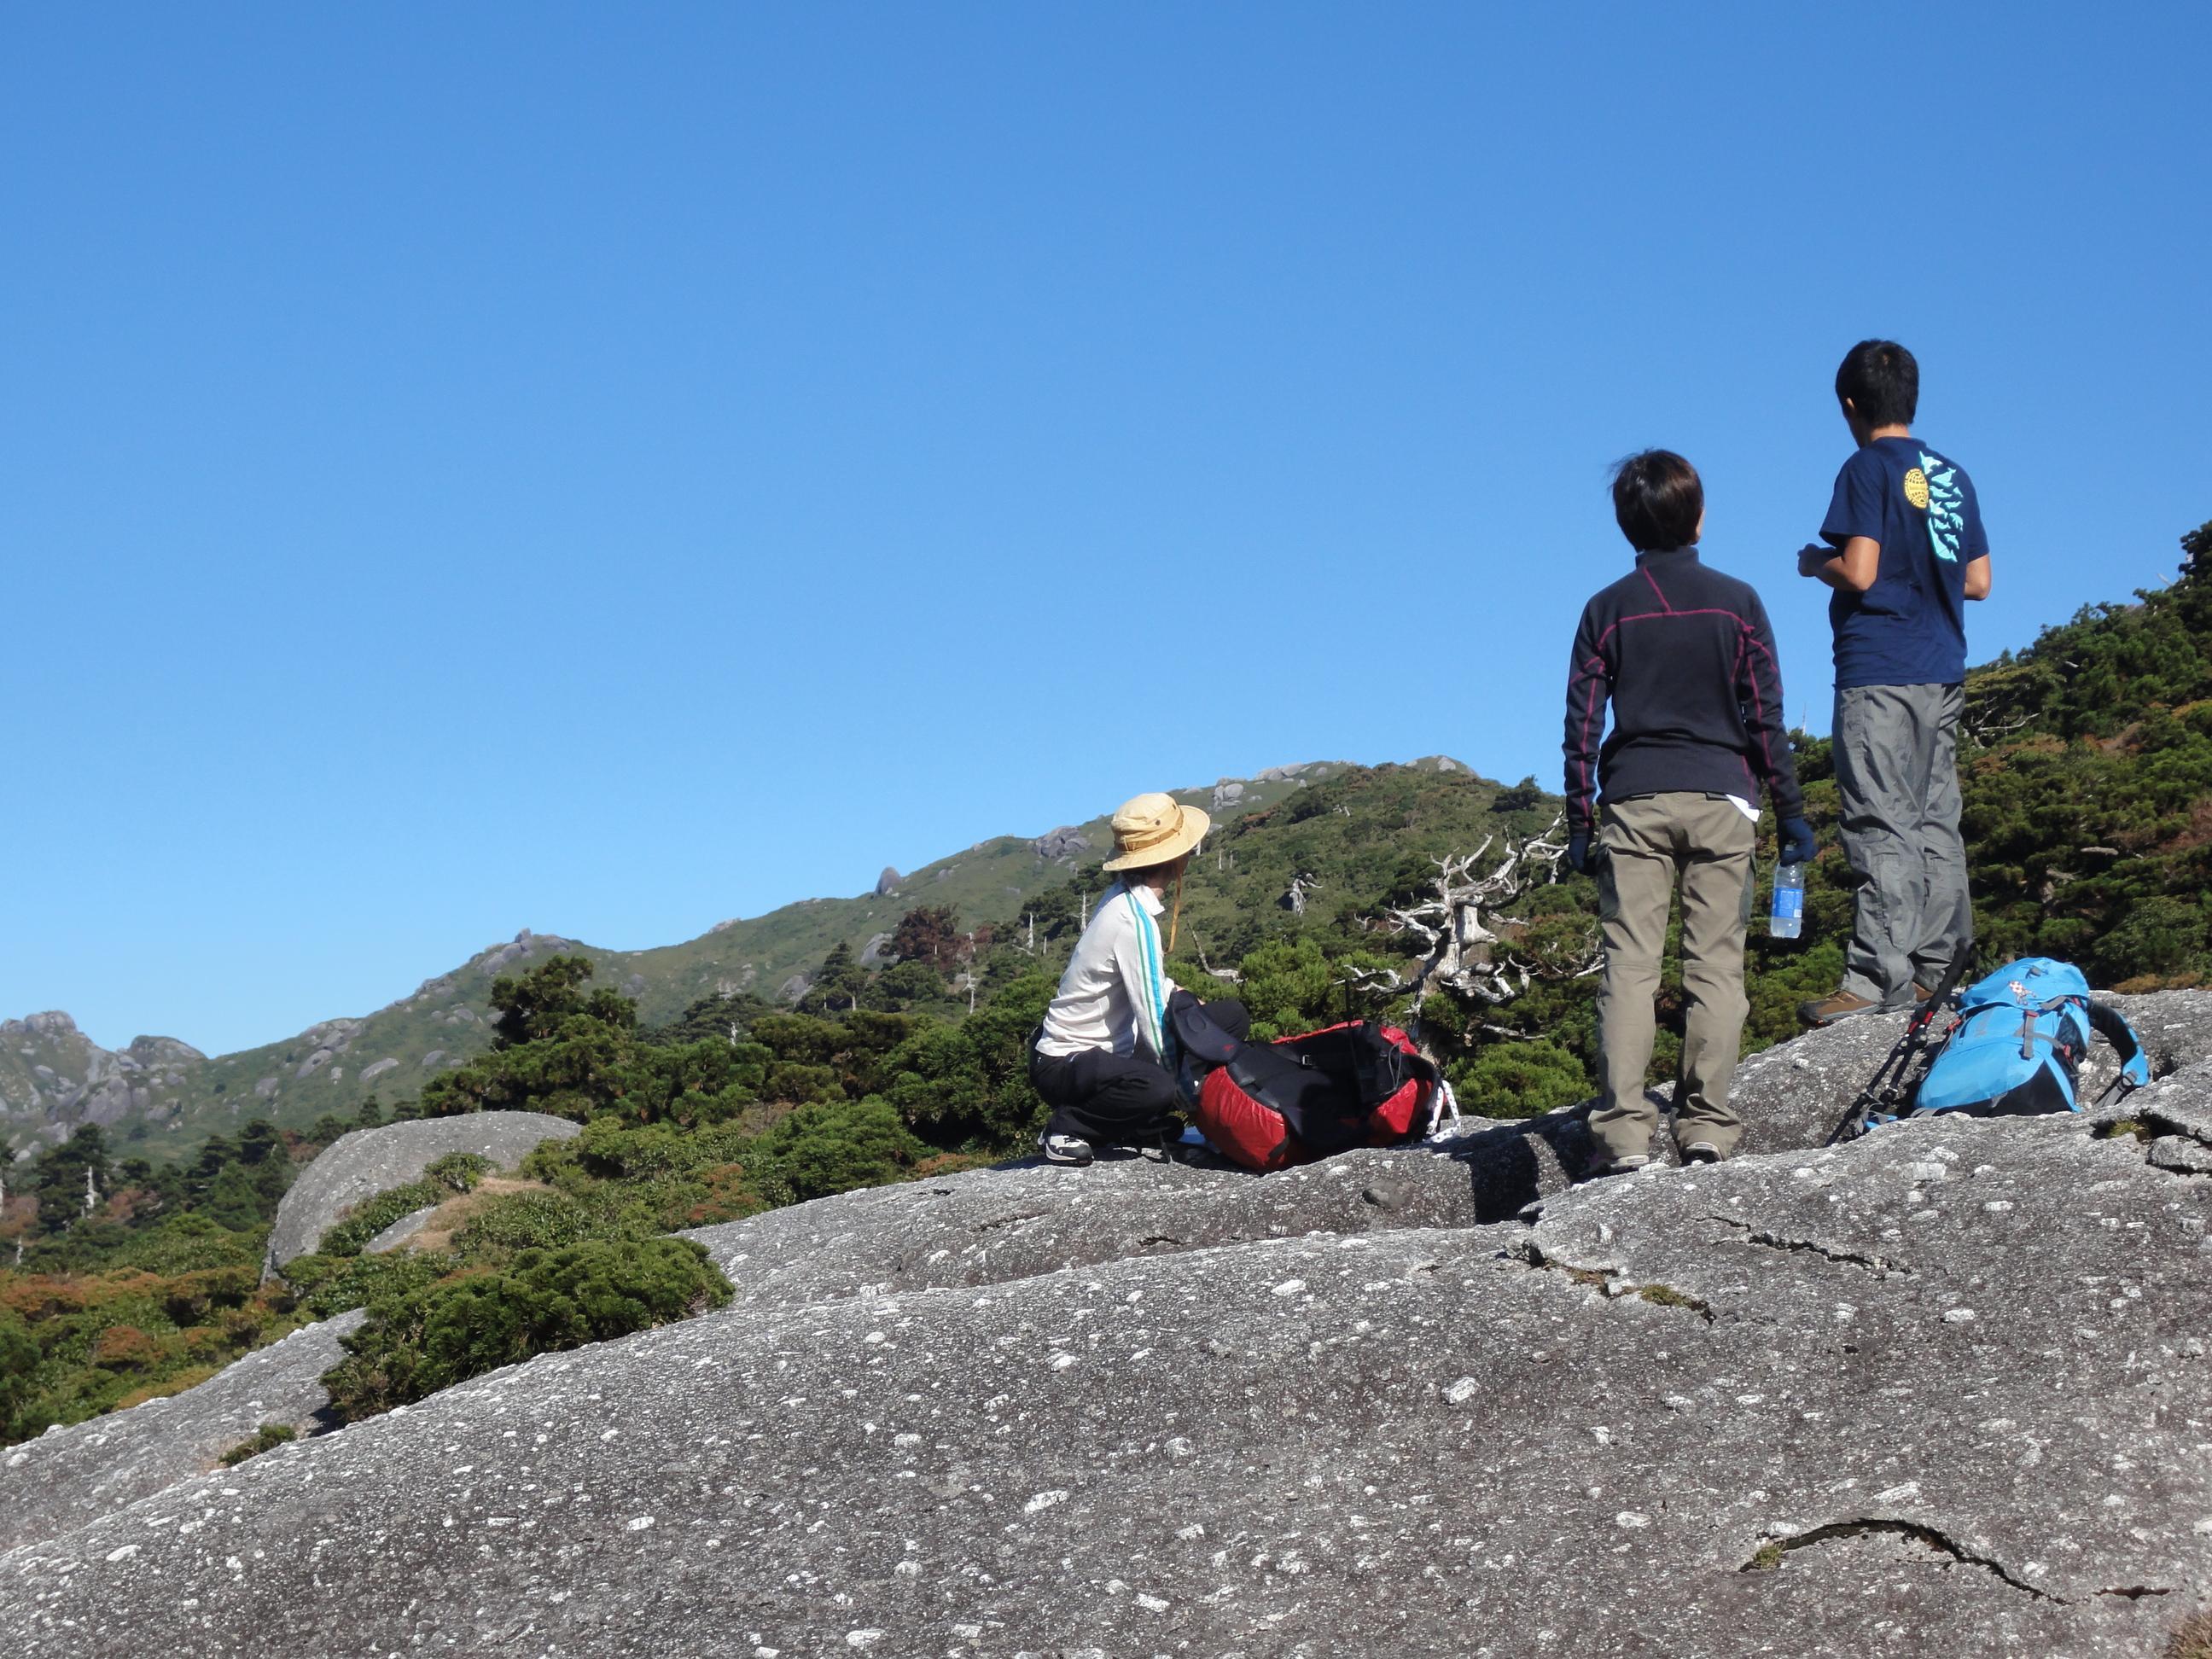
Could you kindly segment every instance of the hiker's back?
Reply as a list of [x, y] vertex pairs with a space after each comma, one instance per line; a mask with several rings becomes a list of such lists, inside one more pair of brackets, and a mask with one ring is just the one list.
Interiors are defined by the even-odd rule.
[[1881, 546], [1876, 580], [1863, 593], [1843, 589], [1832, 595], [1829, 606], [1839, 690], [1872, 685], [1950, 684], [1964, 678], [1966, 567], [1989, 550], [1974, 488], [1964, 467], [1917, 436], [1882, 437], [1856, 451], [1839, 471], [1825, 535], [1863, 535]]
[[1713, 743], [1740, 750], [1746, 738], [1736, 684], [1749, 613], [1758, 601], [1749, 585], [1705, 566], [1693, 551], [1685, 554], [1649, 556], [1626, 580], [1614, 584], [1621, 618], [1615, 664], [1614, 717], [1616, 732], [1638, 739]]
[[1704, 565], [1695, 548], [1640, 555], [1636, 569], [1593, 598], [1591, 607], [1611, 687], [1613, 727], [1600, 752], [1604, 793], [1607, 799], [1681, 789], [1757, 798], [1759, 790], [1751, 763], [1755, 742], [1746, 717], [1747, 656], [1765, 653], [1763, 611], [1750, 585]]

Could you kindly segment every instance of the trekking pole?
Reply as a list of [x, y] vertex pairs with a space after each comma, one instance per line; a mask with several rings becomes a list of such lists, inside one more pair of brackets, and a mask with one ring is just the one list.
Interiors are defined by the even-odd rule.
[[1944, 1005], [1952, 1000], [1972, 958], [1972, 939], [1961, 942], [1935, 991], [1914, 1011], [1902, 1036], [1822, 1145], [1832, 1146], [1864, 1134], [1871, 1117], [1878, 1109], [1892, 1117], [1908, 1093], [1905, 1080], [1924, 1043], [1927, 1032]]
[[2132, 1095], [2139, 1087], [2123, 1073], [2113, 1079], [2093, 1103], [2089, 1109], [2094, 1110], [2100, 1109], [2109, 1101], [2112, 1100], [2116, 1091], [2122, 1101]]

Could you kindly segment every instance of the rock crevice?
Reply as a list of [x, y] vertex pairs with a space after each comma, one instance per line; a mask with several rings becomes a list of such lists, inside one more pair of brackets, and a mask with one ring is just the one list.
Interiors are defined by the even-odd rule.
[[[1994, 1558], [1966, 1547], [1942, 1529], [1926, 1523], [1887, 1517], [1861, 1517], [1826, 1524], [1777, 1538], [1764, 1546], [1737, 1571], [1747, 1572], [1777, 1568], [1787, 1555], [1830, 1540], [1887, 1534], [1911, 1541], [1961, 1565], [1984, 1570], [2014, 1589], [2041, 1600], [2064, 1601], [2032, 1583]], [[2098, 1591], [2100, 1595], [2124, 1592]]]

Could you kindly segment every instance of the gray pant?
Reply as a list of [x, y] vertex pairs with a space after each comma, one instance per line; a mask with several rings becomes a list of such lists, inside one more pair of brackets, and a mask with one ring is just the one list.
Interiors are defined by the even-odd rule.
[[1711, 1142], [1723, 1157], [1734, 1150], [1743, 1126], [1727, 1102], [1747, 1006], [1743, 981], [1745, 937], [1752, 902], [1756, 825], [1727, 798], [1680, 791], [1626, 799], [1604, 808], [1598, 840], [1607, 856], [1599, 878], [1605, 965], [1598, 1002], [1603, 1097], [1589, 1119], [1589, 1132], [1609, 1160], [1648, 1155], [1660, 1113], [1644, 1088], [1656, 1031], [1654, 1006], [1673, 896], [1679, 883], [1682, 899], [1681, 951], [1686, 1010], [1675, 1126], [1679, 1143]]
[[1914, 981], [1934, 987], [1972, 928], [1956, 765], [1956, 731], [1964, 701], [1960, 685], [1929, 684], [1850, 688], [1837, 691], [1832, 747], [1841, 803], [1841, 839], [1846, 859], [1858, 878], [1852, 935], [1847, 949], [1843, 989], [1869, 1000], [1895, 1006], [1909, 1002]]

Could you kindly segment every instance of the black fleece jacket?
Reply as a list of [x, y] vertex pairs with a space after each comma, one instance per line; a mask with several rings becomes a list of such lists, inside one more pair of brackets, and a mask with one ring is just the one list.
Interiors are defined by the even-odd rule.
[[[1571, 829], [1589, 830], [1600, 804], [1650, 793], [1678, 791], [1736, 794], [1757, 804], [1759, 782], [1769, 791], [1778, 819], [1802, 816], [1802, 800], [1783, 723], [1782, 687], [1771, 627], [1760, 600], [1751, 586], [1704, 566], [1692, 548], [1639, 554], [1635, 569], [1589, 599], [1577, 629], [1567, 690], [1565, 744], [1567, 814]], [[1608, 699], [1613, 708], [1613, 730], [1600, 746]]]

